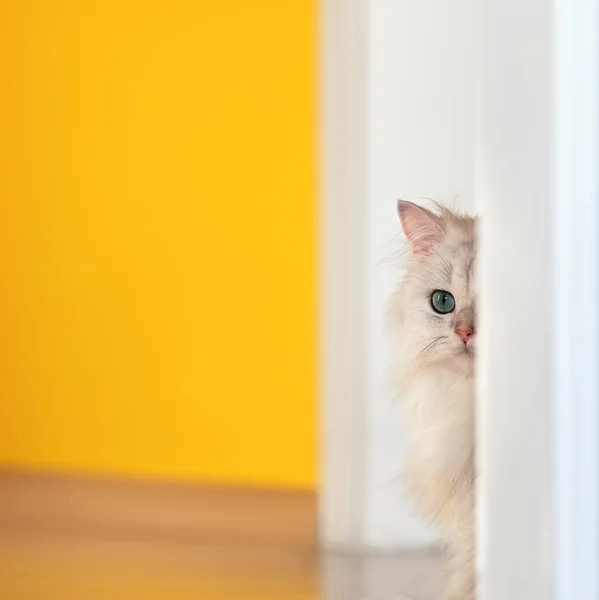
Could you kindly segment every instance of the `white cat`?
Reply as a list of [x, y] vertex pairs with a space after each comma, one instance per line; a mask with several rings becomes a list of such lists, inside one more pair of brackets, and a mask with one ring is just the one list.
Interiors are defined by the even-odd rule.
[[435, 519], [447, 551], [447, 572], [444, 584], [443, 600], [473, 600], [475, 596], [475, 447], [474, 430], [475, 408], [476, 300], [476, 221], [472, 217], [456, 213], [440, 206], [435, 213], [408, 202], [400, 201], [398, 207], [401, 223], [412, 250], [400, 288], [392, 298], [391, 314], [400, 327], [397, 334], [399, 383], [408, 423], [413, 439], [405, 470], [419, 507], [426, 516]]

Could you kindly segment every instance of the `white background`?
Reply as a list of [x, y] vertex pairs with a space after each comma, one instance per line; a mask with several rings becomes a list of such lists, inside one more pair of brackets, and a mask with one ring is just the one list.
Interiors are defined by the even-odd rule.
[[397, 477], [406, 451], [407, 438], [401, 422], [401, 407], [387, 381], [391, 358], [384, 321], [386, 303], [401, 274], [381, 260], [396, 248], [400, 227], [395, 207], [399, 197], [417, 202], [424, 197], [456, 202], [457, 207], [473, 210], [474, 202], [480, 23], [477, 0], [326, 0], [323, 5], [322, 31], [323, 79], [323, 191], [325, 202], [322, 218], [325, 265], [323, 272], [323, 392], [325, 399], [322, 446], [324, 451], [322, 474], [321, 535], [326, 546], [386, 548], [431, 545], [433, 536], [413, 514], [413, 509]]
[[411, 507], [403, 498], [403, 489], [390, 485], [406, 451], [406, 436], [400, 423], [401, 409], [393, 393], [385, 384], [385, 372], [390, 362], [387, 333], [383, 322], [388, 298], [397, 283], [400, 273], [386, 264], [377, 266], [381, 258], [394, 249], [391, 243], [400, 230], [396, 209], [397, 198], [419, 202], [425, 197], [454, 202], [459, 208], [474, 210], [476, 123], [478, 96], [479, 19], [476, 0], [399, 0], [378, 0], [370, 3], [370, 101], [368, 106], [369, 130], [369, 182], [370, 214], [368, 252], [370, 269], [368, 282], [369, 298], [368, 382], [370, 442], [367, 447], [366, 514], [365, 540], [368, 545], [381, 546], [418, 544], [427, 539], [419, 523], [411, 517]]

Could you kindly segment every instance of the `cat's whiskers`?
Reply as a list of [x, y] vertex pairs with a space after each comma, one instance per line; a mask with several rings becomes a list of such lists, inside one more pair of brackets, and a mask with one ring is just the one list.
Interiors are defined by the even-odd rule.
[[434, 336], [434, 337], [423, 339], [425, 340], [420, 340], [412, 345], [411, 347], [417, 346], [418, 344], [422, 344], [440, 339], [442, 337], [447, 337], [445, 336]]
[[432, 341], [420, 351], [420, 354], [426, 354], [431, 352], [439, 342], [443, 339], [447, 339], [449, 337], [446, 335], [442, 335], [444, 336], [439, 336]]
[[444, 335], [433, 338], [432, 337], [432, 341], [425, 340], [429, 342], [422, 350], [420, 350], [416, 358], [413, 362], [414, 366], [417, 367], [423, 366], [424, 360], [427, 356], [429, 356], [434, 349], [444, 340], [450, 336]]

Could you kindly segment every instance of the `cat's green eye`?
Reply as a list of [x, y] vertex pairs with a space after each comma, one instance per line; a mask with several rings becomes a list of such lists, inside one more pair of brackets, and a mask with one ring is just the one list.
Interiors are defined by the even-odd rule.
[[437, 290], [432, 293], [431, 300], [431, 304], [434, 310], [438, 313], [442, 314], [446, 314], [450, 313], [454, 310], [455, 306], [455, 301], [454, 296], [450, 293], [446, 291], [442, 290]]

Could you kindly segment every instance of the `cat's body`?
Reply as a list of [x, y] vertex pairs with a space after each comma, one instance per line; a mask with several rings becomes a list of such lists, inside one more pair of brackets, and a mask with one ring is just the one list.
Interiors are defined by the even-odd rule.
[[473, 600], [475, 596], [474, 560], [475, 556], [474, 522], [475, 492], [475, 383], [474, 364], [476, 337], [476, 232], [474, 219], [442, 209], [437, 215], [410, 203], [403, 202], [398, 205], [403, 228], [413, 250], [401, 287], [392, 299], [391, 311], [400, 328], [398, 335], [398, 375], [407, 422], [412, 436], [411, 449], [404, 467], [419, 508], [425, 516], [434, 519], [447, 550], [447, 574], [444, 585], [444, 600]]

